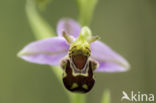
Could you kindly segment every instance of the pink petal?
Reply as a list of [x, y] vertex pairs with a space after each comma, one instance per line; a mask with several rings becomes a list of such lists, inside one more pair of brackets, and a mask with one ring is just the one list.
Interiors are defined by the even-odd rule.
[[73, 19], [69, 19], [65, 18], [67, 19], [62, 19], [58, 22], [57, 29], [57, 34], [60, 36], [62, 36], [62, 33], [63, 31], [67, 33], [66, 34], [70, 35], [76, 38], [77, 37], [79, 36], [81, 28], [80, 24], [79, 24], [75, 21]]
[[59, 63], [60, 59], [64, 57], [68, 53], [69, 45], [68, 45], [63, 37], [52, 37], [54, 38], [50, 38], [33, 42], [29, 44], [20, 51], [18, 55], [19, 57], [27, 61], [34, 63], [41, 64], [58, 65], [59, 65]]
[[127, 70], [127, 69], [124, 68], [124, 67], [114, 63], [108, 62], [99, 62], [99, 68], [94, 71], [97, 72], [123, 72]]
[[100, 65], [99, 64], [99, 68], [95, 71], [111, 72], [120, 72], [128, 70], [130, 66], [129, 65], [129, 64], [124, 58], [114, 51], [108, 46], [100, 41], [96, 41], [92, 43], [91, 46], [91, 58], [92, 58], [98, 61]]

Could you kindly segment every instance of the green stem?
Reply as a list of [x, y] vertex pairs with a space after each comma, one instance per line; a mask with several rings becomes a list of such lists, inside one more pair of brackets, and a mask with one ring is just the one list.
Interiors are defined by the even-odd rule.
[[70, 100], [71, 103], [86, 103], [86, 95], [84, 94], [72, 94]]
[[36, 38], [38, 39], [42, 39], [51, 37], [56, 35], [54, 31], [50, 25], [45, 21], [44, 20], [39, 14], [36, 9], [36, 6], [34, 0], [27, 0], [26, 7], [26, 13], [31, 27], [33, 31]]
[[109, 90], [105, 90], [102, 97], [101, 103], [111, 103], [111, 102], [110, 99], [111, 101], [110, 96], [110, 91]]
[[98, 1], [99, 0], [77, 0], [78, 5], [79, 9], [79, 21], [82, 26], [89, 26], [91, 22], [93, 15], [93, 13], [95, 9], [96, 5]]

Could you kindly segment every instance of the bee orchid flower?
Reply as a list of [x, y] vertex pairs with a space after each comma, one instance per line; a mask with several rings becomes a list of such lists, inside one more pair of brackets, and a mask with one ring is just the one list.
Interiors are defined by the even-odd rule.
[[100, 41], [99, 41], [97, 36], [92, 36], [91, 30], [87, 27], [82, 27], [75, 21], [71, 19], [61, 19], [58, 23], [57, 28], [57, 32], [58, 36], [36, 41], [29, 44], [20, 51], [18, 55], [21, 58], [29, 62], [40, 64], [45, 64], [53, 66], [59, 66], [62, 68], [63, 72], [63, 82], [66, 88], [71, 91], [74, 92], [81, 92], [85, 93], [89, 91], [90, 91], [93, 86], [95, 81], [93, 77], [93, 72], [123, 72], [128, 70], [129, 68], [129, 63], [120, 55], [114, 51], [108, 46], [104, 43]]

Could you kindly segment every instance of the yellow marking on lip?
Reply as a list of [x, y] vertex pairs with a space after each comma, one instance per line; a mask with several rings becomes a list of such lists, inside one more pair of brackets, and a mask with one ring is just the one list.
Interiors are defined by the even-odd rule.
[[77, 83], [73, 83], [71, 89], [74, 89], [78, 87], [78, 84]]
[[82, 88], [87, 89], [88, 89], [88, 85], [87, 84], [83, 84], [82, 87]]

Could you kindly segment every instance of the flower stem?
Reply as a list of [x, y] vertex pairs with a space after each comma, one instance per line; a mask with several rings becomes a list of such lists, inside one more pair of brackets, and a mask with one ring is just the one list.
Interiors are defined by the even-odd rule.
[[72, 94], [70, 100], [71, 103], [86, 103], [86, 95], [84, 94]]
[[37, 9], [35, 3], [35, 1], [33, 0], [27, 0], [26, 5], [26, 14], [28, 18], [28, 20], [33, 31], [36, 38], [38, 39], [42, 39], [51, 37], [56, 35], [51, 26], [45, 21], [44, 20], [39, 14], [36, 9]]
[[109, 90], [105, 90], [103, 94], [101, 103], [111, 103], [110, 98], [110, 91]]
[[79, 21], [82, 26], [89, 26], [92, 19], [94, 10], [96, 5], [98, 1], [99, 0], [77, 0], [79, 11]]

